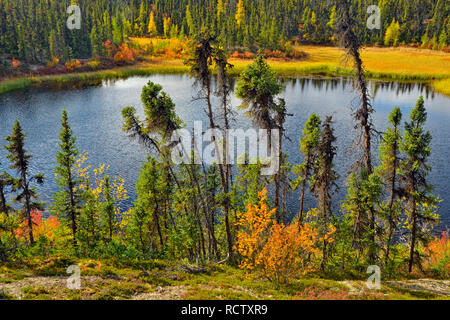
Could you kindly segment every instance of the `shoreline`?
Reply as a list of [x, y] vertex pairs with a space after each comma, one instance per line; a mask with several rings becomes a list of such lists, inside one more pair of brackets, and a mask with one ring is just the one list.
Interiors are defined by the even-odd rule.
[[[436, 92], [450, 97], [450, 54], [442, 52], [422, 49], [406, 48], [389, 48], [367, 47], [362, 52], [362, 57], [365, 62], [365, 73], [368, 80], [376, 80], [392, 82], [414, 82], [427, 83]], [[100, 84], [104, 80], [124, 79], [135, 76], [147, 76], [157, 74], [188, 74], [189, 68], [183, 64], [182, 59], [166, 59], [162, 57], [154, 57], [142, 56], [140, 62], [132, 65], [87, 72], [77, 72], [54, 75], [28, 76], [0, 80], [0, 95], [12, 91], [29, 88], [50, 87], [58, 89], [80, 88]], [[268, 63], [279, 76], [288, 78], [297, 77], [321, 77], [332, 78], [353, 76], [352, 66], [343, 58], [342, 50], [336, 47], [316, 46], [302, 46], [301, 49], [307, 54], [308, 58], [304, 60], [294, 60], [268, 59]], [[253, 60], [247, 59], [230, 58], [230, 63], [235, 66], [230, 71], [231, 76], [238, 76]]]
[[[156, 74], [177, 74], [184, 75], [188, 74], [188, 68], [183, 66], [176, 65], [163, 67], [156, 65], [153, 67], [119, 67], [112, 69], [88, 72], [54, 75], [23, 77], [11, 79], [0, 80], [0, 95], [10, 92], [23, 89], [49, 87], [64, 90], [64, 89], [88, 87], [101, 84], [102, 80], [117, 80], [140, 76], [148, 76]], [[386, 73], [366, 71], [366, 76], [368, 80], [374, 80], [390, 82], [411, 83], [427, 83], [436, 92], [450, 97], [450, 90], [446, 84], [450, 85], [450, 78], [445, 75], [404, 75], [393, 73]], [[345, 68], [325, 66], [300, 67], [300, 66], [274, 68], [280, 77], [290, 78], [303, 77], [308, 77], [338, 78], [343, 77], [348, 78], [352, 77], [352, 71]], [[236, 69], [231, 72], [232, 76], [237, 76], [243, 69], [240, 65]]]

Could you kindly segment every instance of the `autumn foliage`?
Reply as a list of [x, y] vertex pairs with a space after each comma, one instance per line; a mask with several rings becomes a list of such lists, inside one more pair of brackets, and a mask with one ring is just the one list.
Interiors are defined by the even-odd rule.
[[65, 68], [69, 71], [74, 71], [80, 68], [81, 68], [82, 65], [80, 61], [78, 60], [72, 60], [65, 63]]
[[119, 47], [117, 51], [114, 56], [114, 63], [119, 64], [129, 64], [134, 62], [136, 58], [137, 54], [137, 51], [133, 48], [129, 48], [127, 44], [126, 43], [122, 43]]
[[20, 67], [21, 65], [21, 64], [20, 60], [19, 60], [15, 58], [13, 58], [11, 63], [12, 67], [16, 69]]
[[[42, 212], [35, 210], [31, 213], [33, 228], [33, 233], [34, 237], [38, 240], [45, 237], [47, 239], [51, 241], [56, 240], [56, 235], [58, 229], [61, 225], [58, 219], [54, 216], [50, 216], [46, 219], [42, 217]], [[16, 236], [20, 239], [27, 239], [28, 235], [28, 225], [26, 221], [23, 221], [20, 225], [14, 232]]]
[[267, 190], [258, 193], [259, 203], [255, 205], [248, 204], [246, 213], [239, 213], [237, 225], [241, 227], [237, 235], [237, 241], [236, 248], [242, 257], [240, 268], [250, 270], [258, 270], [262, 276], [276, 283], [285, 283], [292, 277], [312, 271], [314, 267], [312, 263], [320, 251], [315, 247], [319, 240], [318, 231], [314, 228], [307, 224], [301, 226], [298, 221], [286, 226], [281, 223], [276, 223], [272, 218], [275, 212], [275, 209], [269, 211], [267, 203]]
[[427, 267], [430, 269], [435, 271], [448, 278], [450, 275], [450, 241], [449, 237], [448, 232], [443, 232], [440, 238], [437, 238], [430, 242], [426, 250], [429, 256], [427, 262]]

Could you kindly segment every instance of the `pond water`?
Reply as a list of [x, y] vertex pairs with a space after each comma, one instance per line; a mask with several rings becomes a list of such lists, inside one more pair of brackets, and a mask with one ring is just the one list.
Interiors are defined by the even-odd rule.
[[[48, 178], [44, 186], [38, 189], [43, 201], [49, 201], [51, 193], [56, 189], [53, 172], [55, 165], [62, 108], [68, 109], [70, 123], [77, 138], [78, 150], [88, 152], [88, 163], [95, 166], [104, 163], [110, 166], [108, 173], [112, 176], [119, 175], [126, 179], [126, 187], [134, 199], [134, 187], [142, 163], [146, 159], [147, 151], [136, 142], [129, 139], [122, 130], [121, 109], [127, 106], [134, 106], [142, 113], [142, 105], [140, 99], [141, 89], [149, 80], [161, 84], [176, 104], [176, 110], [180, 118], [187, 124], [188, 128], [192, 128], [194, 121], [203, 121], [203, 128], [207, 128], [208, 123], [203, 101], [194, 99], [193, 81], [187, 75], [156, 75], [147, 77], [135, 77], [124, 80], [102, 82], [101, 86], [59, 91], [50, 89], [31, 89], [12, 92], [0, 96], [0, 139], [9, 135], [15, 120], [19, 119], [27, 135], [26, 148], [33, 156], [31, 160], [31, 171], [35, 173], [44, 173]], [[338, 149], [336, 160], [336, 168], [341, 177], [339, 183], [341, 189], [334, 201], [334, 207], [338, 210], [340, 202], [345, 196], [345, 179], [354, 159], [355, 154], [349, 151], [355, 136], [354, 124], [351, 119], [352, 107], [356, 97], [351, 82], [346, 79], [285, 79], [285, 89], [281, 96], [285, 98], [289, 113], [293, 114], [287, 121], [287, 136], [291, 139], [286, 139], [284, 149], [291, 163], [297, 163], [302, 160], [299, 150], [298, 139], [309, 115], [314, 112], [323, 118], [327, 115], [333, 115]], [[450, 99], [433, 92], [426, 85], [393, 83], [371, 82], [370, 87], [375, 110], [374, 123], [379, 132], [386, 128], [389, 112], [396, 106], [401, 107], [405, 121], [420, 95], [424, 96], [428, 117], [427, 127], [433, 135], [431, 163], [434, 168], [429, 178], [435, 188], [435, 192], [443, 200], [439, 207], [439, 213], [442, 218], [441, 230], [450, 226], [450, 190], [449, 186], [450, 170], [450, 153], [448, 144], [450, 133]], [[246, 129], [251, 126], [250, 121], [245, 117], [243, 112], [236, 109], [234, 127]], [[298, 195], [294, 193], [289, 197], [288, 208], [294, 212], [298, 211]], [[1, 170], [7, 166], [6, 151], [0, 147]], [[306, 206], [311, 207], [315, 205], [314, 199], [309, 195], [306, 200]], [[235, 106], [239, 105], [239, 99], [233, 98], [231, 103]], [[378, 150], [378, 142], [374, 153]]]

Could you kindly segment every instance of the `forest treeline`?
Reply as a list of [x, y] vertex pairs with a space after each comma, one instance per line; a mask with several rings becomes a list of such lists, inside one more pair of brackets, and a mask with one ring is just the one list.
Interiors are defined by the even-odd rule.
[[[332, 116], [321, 118], [312, 113], [299, 136], [299, 147], [303, 157], [296, 163], [289, 163], [283, 151], [283, 136], [288, 115], [282, 95], [283, 86], [261, 52], [239, 77], [235, 92], [256, 128], [280, 130], [279, 147], [272, 150], [280, 160], [274, 176], [263, 176], [260, 170], [266, 166], [263, 158], [251, 164], [248, 158], [234, 170], [223, 151], [229, 142], [227, 135], [217, 132], [233, 128], [233, 109], [230, 103], [233, 92], [229, 72], [232, 67], [220, 42], [210, 30], [203, 29], [195, 35], [186, 62], [195, 81], [193, 89], [204, 102], [210, 128], [215, 129], [211, 139], [217, 160], [212, 166], [194, 162], [195, 154], [188, 154], [182, 142], [173, 138], [173, 133], [185, 126], [175, 113], [175, 105], [160, 85], [150, 82], [142, 90], [143, 113], [130, 105], [122, 110], [124, 134], [140, 142], [149, 159], [143, 164], [136, 186], [137, 197], [129, 211], [122, 204], [128, 198], [123, 179], [106, 176], [106, 165], [95, 168], [87, 165], [87, 153], [79, 153], [67, 111], [63, 111], [55, 172], [58, 188], [46, 210], [52, 215], [49, 219], [42, 219], [43, 204], [39, 203], [36, 189], [46, 178], [30, 170], [32, 158], [26, 150], [26, 137], [18, 120], [6, 140], [7, 159], [10, 169], [0, 175], [0, 260], [20, 260], [32, 256], [57, 254], [98, 258], [112, 257], [125, 260], [140, 261], [158, 258], [204, 263], [212, 261], [237, 265], [277, 283], [285, 283], [295, 277], [312, 272], [353, 275], [364, 273], [368, 265], [378, 265], [390, 277], [404, 273], [433, 271], [436, 277], [448, 277], [449, 263], [448, 236], [435, 240], [430, 232], [440, 219], [436, 212], [439, 202], [428, 179], [431, 168], [429, 161], [432, 136], [425, 128], [427, 116], [424, 100], [420, 97], [407, 118], [398, 108], [393, 108], [383, 134], [377, 162], [374, 157], [373, 140], [379, 132], [370, 119], [373, 112], [360, 56], [361, 44], [353, 29], [354, 24], [347, 0], [339, 0], [339, 19], [336, 36], [340, 44], [354, 62], [356, 91], [359, 103], [353, 114], [357, 139], [352, 146], [341, 146], [335, 136]], [[338, 147], [352, 147], [357, 159], [344, 187], [336, 184], [335, 156]], [[336, 190], [346, 187], [348, 193], [338, 212], [332, 209]], [[300, 212], [290, 212], [286, 205], [286, 198], [293, 193], [299, 193]], [[303, 203], [306, 191], [316, 197], [316, 207], [306, 210]], [[192, 160], [178, 165], [173, 160], [174, 149]], [[213, 85], [213, 68], [217, 74], [217, 85]], [[213, 103], [213, 96], [219, 97], [219, 103]]]
[[[191, 37], [204, 27], [210, 29], [226, 47], [277, 49], [284, 40], [296, 39], [309, 43], [327, 44], [335, 43], [334, 33], [339, 16], [335, 1], [295, 0], [169, 0], [165, 1], [149, 0], [0, 0], [0, 54], [31, 63], [46, 63], [56, 57], [63, 61], [88, 58], [104, 53], [103, 43], [108, 40], [118, 46], [129, 36]], [[437, 49], [447, 47], [450, 36], [450, 3], [445, 0], [386, 0], [374, 1], [352, 0], [350, 11], [355, 23], [354, 30], [363, 44], [377, 44], [384, 45], [413, 44]], [[69, 15], [66, 9], [72, 4], [77, 4], [81, 9], [81, 29], [70, 30], [65, 26]], [[381, 12], [381, 29], [370, 30], [365, 24], [368, 18], [367, 7], [373, 4], [379, 5]]]

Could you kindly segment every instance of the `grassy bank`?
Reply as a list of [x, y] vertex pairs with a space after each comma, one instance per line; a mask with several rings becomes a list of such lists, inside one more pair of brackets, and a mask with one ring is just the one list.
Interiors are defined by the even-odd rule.
[[[430, 82], [436, 91], [450, 96], [449, 88], [450, 76], [450, 54], [436, 51], [408, 48], [366, 48], [361, 54], [366, 67], [367, 78], [394, 81], [422, 81]], [[0, 82], [0, 94], [14, 90], [32, 87], [50, 87], [61, 88], [80, 87], [101, 84], [101, 80], [116, 79], [122, 79], [133, 76], [145, 76], [158, 73], [177, 74], [187, 73], [188, 69], [180, 59], [170, 60], [165, 61], [160, 59], [145, 58], [138, 64], [131, 66], [86, 73], [76, 73], [50, 76], [34, 77], [7, 80]], [[351, 63], [344, 58], [342, 52], [339, 48], [332, 47], [303, 46], [300, 48], [308, 54], [307, 60], [297, 61], [269, 60], [270, 64], [280, 76], [327, 76], [331, 77], [340, 76], [348, 77], [352, 75]], [[242, 72], [252, 60], [233, 59], [229, 60], [235, 67], [232, 72], [235, 76]]]

